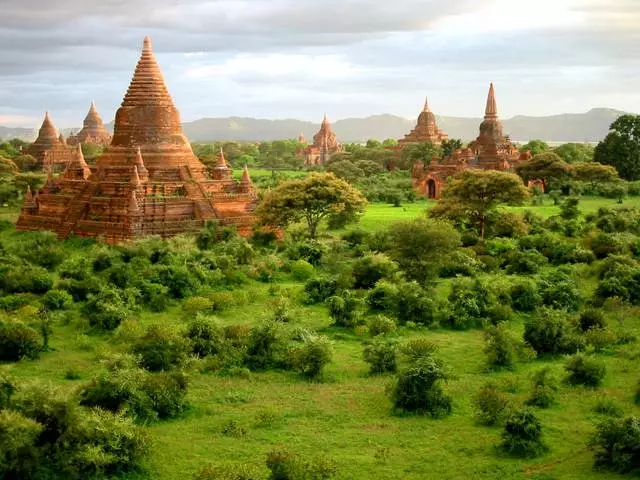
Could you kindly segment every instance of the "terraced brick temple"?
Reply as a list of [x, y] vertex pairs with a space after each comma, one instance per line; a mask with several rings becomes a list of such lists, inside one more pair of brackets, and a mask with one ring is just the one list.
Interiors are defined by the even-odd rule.
[[112, 138], [111, 134], [107, 131], [93, 101], [83, 123], [83, 128], [74, 135], [70, 136], [66, 142], [70, 145], [74, 145], [80, 143], [91, 143], [104, 146], [108, 146], [111, 142]]
[[85, 163], [80, 147], [76, 147], [62, 174], [55, 178], [50, 174], [44, 186], [34, 195], [27, 195], [17, 225], [18, 230], [52, 230], [62, 238], [72, 235], [103, 238], [110, 243], [150, 235], [166, 237], [199, 230], [206, 220], [216, 220], [222, 225], [235, 225], [241, 235], [249, 235], [256, 219], [253, 215], [257, 200], [256, 192], [246, 169], [241, 181], [235, 181], [222, 153], [212, 173], [195, 156], [187, 139], [182, 133], [180, 117], [166, 86], [152, 49], [150, 37], [146, 37], [141, 55], [123, 101], [116, 114], [113, 138], [108, 147], [91, 168]]

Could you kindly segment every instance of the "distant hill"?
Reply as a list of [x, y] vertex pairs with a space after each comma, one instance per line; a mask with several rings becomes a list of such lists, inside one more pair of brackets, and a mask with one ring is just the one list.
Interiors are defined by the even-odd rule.
[[[564, 114], [544, 117], [518, 116], [504, 120], [504, 130], [513, 140], [525, 142], [531, 139], [540, 139], [550, 142], [598, 142], [607, 134], [610, 124], [625, 112], [603, 108], [596, 108], [581, 114]], [[291, 119], [279, 120], [260, 119], [241, 117], [222, 117], [218, 118], [205, 118], [183, 124], [186, 136], [192, 141], [212, 141], [227, 140], [248, 141], [273, 140], [297, 137], [301, 132], [308, 140], [319, 130], [319, 123]], [[389, 114], [384, 114], [361, 118], [349, 118], [336, 121], [333, 125], [335, 131], [342, 143], [363, 142], [369, 139], [401, 138], [413, 128], [415, 121]], [[473, 118], [438, 116], [439, 126], [453, 138], [460, 138], [466, 141], [476, 138], [481, 118]], [[0, 126], [0, 138], [19, 137], [33, 141], [36, 131], [29, 129], [11, 129]], [[66, 136], [71, 130], [63, 130]], [[106, 127], [112, 129], [111, 123]]]

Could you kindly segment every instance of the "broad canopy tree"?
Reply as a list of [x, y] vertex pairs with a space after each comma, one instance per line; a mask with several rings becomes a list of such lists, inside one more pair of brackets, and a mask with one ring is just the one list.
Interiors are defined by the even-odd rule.
[[605, 165], [595, 162], [589, 162], [587, 163], [577, 163], [572, 166], [573, 175], [577, 180], [590, 183], [592, 188], [596, 187], [598, 183], [608, 183], [617, 181], [619, 178], [617, 170], [613, 167], [609, 165]]
[[261, 218], [262, 224], [270, 226], [284, 227], [297, 222], [306, 222], [309, 236], [315, 238], [321, 221], [335, 217], [339, 217], [343, 220], [355, 221], [367, 206], [367, 201], [361, 192], [331, 173], [314, 173], [303, 179], [289, 181], [266, 193], [255, 213]]
[[552, 152], [545, 152], [534, 156], [531, 160], [515, 167], [517, 174], [521, 177], [525, 184], [532, 180], [538, 180], [542, 181], [544, 187], [544, 191], [548, 192], [551, 186], [555, 183], [561, 182], [567, 179], [571, 176], [571, 166], [565, 162], [556, 154]]
[[594, 157], [594, 161], [615, 167], [621, 177], [625, 180], [632, 181], [640, 179], [640, 116], [636, 115], [623, 115], [611, 124], [610, 131], [603, 141], [598, 144], [595, 150]]
[[487, 219], [490, 213], [502, 204], [521, 204], [528, 196], [528, 191], [518, 176], [511, 173], [489, 170], [473, 170], [469, 169], [452, 178], [443, 191], [440, 200], [437, 205], [432, 208], [430, 215], [437, 218], [446, 218], [459, 223], [465, 223], [474, 227], [479, 235], [484, 238]]
[[533, 157], [541, 153], [546, 152], [550, 150], [550, 146], [545, 142], [541, 140], [536, 139], [530, 141], [526, 144], [519, 148], [521, 152], [529, 151]]

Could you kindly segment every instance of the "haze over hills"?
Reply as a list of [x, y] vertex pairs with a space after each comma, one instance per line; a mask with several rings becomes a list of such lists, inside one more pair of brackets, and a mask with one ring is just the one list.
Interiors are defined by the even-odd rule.
[[[598, 142], [607, 134], [610, 124], [624, 112], [618, 110], [603, 108], [595, 108], [581, 114], [564, 114], [541, 117], [536, 117], [521, 115], [504, 120], [504, 130], [512, 140], [525, 142], [531, 139], [540, 139], [550, 142]], [[242, 117], [219, 117], [217, 118], [205, 118], [183, 124], [185, 134], [192, 141], [217, 141], [221, 140], [254, 141], [296, 138], [301, 132], [308, 141], [318, 131], [320, 124], [292, 119], [278, 120], [259, 119]], [[361, 142], [371, 139], [401, 138], [413, 128], [415, 121], [389, 114], [384, 114], [361, 118], [350, 118], [334, 121], [333, 128], [342, 143]], [[438, 125], [453, 138], [461, 138], [466, 142], [476, 138], [481, 118], [438, 116]], [[0, 126], [0, 138], [20, 137], [26, 140], [34, 140], [37, 129], [17, 128], [13, 129]], [[65, 129], [63, 134], [68, 135], [71, 130]], [[106, 128], [112, 129], [112, 122]]]

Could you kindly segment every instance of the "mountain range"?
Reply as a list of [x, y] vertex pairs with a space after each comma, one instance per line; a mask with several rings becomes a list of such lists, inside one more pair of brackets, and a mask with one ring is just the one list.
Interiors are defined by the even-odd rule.
[[[604, 108], [594, 108], [585, 113], [577, 114], [564, 114], [540, 117], [520, 115], [504, 120], [504, 131], [514, 141], [525, 142], [531, 139], [540, 139], [551, 143], [574, 142], [598, 142], [606, 136], [611, 123], [626, 112]], [[184, 133], [192, 142], [219, 141], [265, 141], [297, 137], [301, 132], [309, 141], [318, 130], [320, 123], [292, 119], [280, 120], [261, 119], [242, 117], [218, 117], [201, 119], [183, 123]], [[349, 118], [336, 121], [332, 126], [340, 141], [344, 143], [361, 142], [371, 139], [401, 138], [414, 127], [416, 121], [389, 114], [384, 114], [361, 118]], [[478, 128], [482, 119], [462, 117], [437, 116], [438, 126], [449, 134], [450, 138], [460, 138], [465, 141], [470, 141], [478, 135]], [[38, 133], [36, 129], [0, 127], [0, 138], [10, 138], [17, 137], [32, 141]], [[67, 136], [73, 129], [67, 129], [62, 131]], [[108, 129], [113, 129], [113, 123], [106, 124]]]

